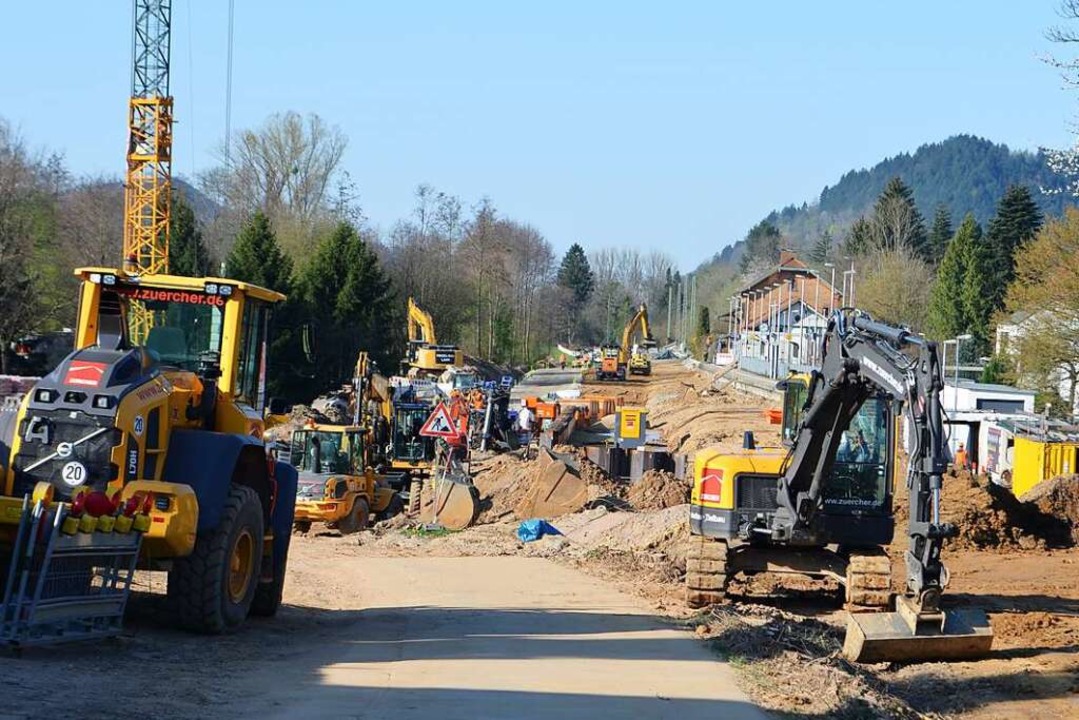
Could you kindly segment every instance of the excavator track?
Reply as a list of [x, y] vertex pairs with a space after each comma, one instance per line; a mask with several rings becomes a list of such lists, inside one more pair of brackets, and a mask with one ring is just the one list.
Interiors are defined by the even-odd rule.
[[721, 602], [724, 598], [728, 579], [728, 547], [726, 541], [702, 537], [695, 537], [687, 555], [686, 588], [686, 603], [693, 608], [698, 608]]
[[891, 602], [891, 560], [885, 552], [878, 550], [876, 551], [857, 551], [850, 554], [846, 575], [845, 598], [848, 607], [868, 609], [889, 609]]

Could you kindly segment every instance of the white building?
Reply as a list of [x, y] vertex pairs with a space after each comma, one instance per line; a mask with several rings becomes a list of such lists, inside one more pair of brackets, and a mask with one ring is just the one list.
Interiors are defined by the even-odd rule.
[[[1048, 310], [1035, 313], [1016, 312], [1007, 321], [997, 325], [994, 350], [997, 355], [1015, 355], [1017, 341], [1032, 330], [1046, 324], [1058, 328], [1062, 327], [1073, 336], [1079, 336], [1079, 328], [1076, 323], [1056, 318]], [[1062, 365], [1050, 380], [1057, 386], [1059, 395], [1066, 400], [1073, 395], [1074, 382], [1067, 366]], [[1074, 416], [1079, 414], [1079, 392], [1075, 392], [1075, 401], [1070, 413]], [[1017, 369], [1022, 375], [1022, 366]], [[1079, 357], [1075, 362], [1079, 366]]]

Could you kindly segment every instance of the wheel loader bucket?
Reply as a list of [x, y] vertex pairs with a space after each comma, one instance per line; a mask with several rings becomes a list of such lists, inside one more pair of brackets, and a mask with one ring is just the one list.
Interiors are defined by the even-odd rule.
[[524, 498], [519, 502], [514, 511], [516, 517], [521, 520], [535, 518], [549, 519], [582, 510], [588, 499], [588, 491], [586, 483], [582, 480], [576, 468], [567, 463], [564, 459], [544, 448], [539, 455], [536, 476]]
[[912, 622], [910, 614], [901, 612], [873, 613], [850, 613], [842, 654], [849, 660], [866, 663], [890, 662], [966, 660], [982, 657], [989, 653], [994, 635], [985, 612], [974, 608], [937, 613], [931, 620]]
[[420, 521], [426, 523], [436, 523], [450, 530], [459, 531], [471, 526], [479, 512], [479, 494], [477, 488], [469, 482], [463, 482], [455, 478], [436, 478], [425, 481], [423, 489]]

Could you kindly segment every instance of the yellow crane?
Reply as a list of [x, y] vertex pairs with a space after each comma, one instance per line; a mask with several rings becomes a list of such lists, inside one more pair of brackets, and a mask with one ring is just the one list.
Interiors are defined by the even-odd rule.
[[[172, 0], [133, 0], [133, 57], [132, 90], [129, 102], [124, 208], [123, 257], [126, 272], [159, 275], [168, 273], [171, 196], [171, 171], [173, 100], [169, 93]], [[140, 342], [148, 336], [154, 318], [144, 313], [132, 318], [133, 333]]]
[[433, 320], [430, 314], [419, 306], [412, 297], [409, 297], [407, 311], [408, 347], [407, 360], [409, 367], [420, 374], [438, 375], [452, 365], [459, 367], [463, 365], [463, 353], [456, 345], [438, 345]]

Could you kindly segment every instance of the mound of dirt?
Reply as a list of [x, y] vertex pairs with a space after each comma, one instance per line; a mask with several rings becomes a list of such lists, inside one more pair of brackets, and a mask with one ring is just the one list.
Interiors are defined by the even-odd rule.
[[505, 454], [493, 456], [474, 465], [473, 483], [480, 492], [481, 508], [476, 524], [483, 524], [495, 522], [512, 517], [514, 509], [524, 497], [536, 472], [534, 463], [524, 461], [514, 455]]
[[1023, 503], [1034, 506], [1051, 522], [1056, 525], [1059, 533], [1067, 532], [1072, 544], [1079, 544], [1079, 475], [1060, 476], [1038, 484], [1020, 498]]
[[689, 500], [690, 490], [688, 483], [676, 479], [672, 473], [659, 470], [650, 470], [645, 472], [641, 479], [629, 487], [626, 497], [630, 504], [637, 510], [659, 510], [678, 505], [686, 504]]
[[[942, 521], [954, 523], [958, 527], [959, 535], [949, 543], [951, 547], [967, 549], [1026, 550], [1049, 547], [1070, 547], [1076, 543], [1073, 531], [1079, 494], [1079, 483], [1066, 481], [1044, 483], [1029, 494], [1038, 496], [1027, 502], [1020, 501], [1008, 490], [987, 480], [964, 472], [945, 477], [941, 503]], [[901, 485], [895, 500], [897, 529], [896, 542], [905, 543], [903, 529], [909, 515], [906, 487]]]

